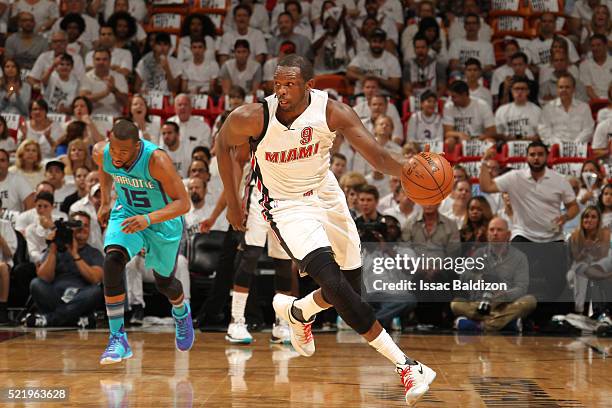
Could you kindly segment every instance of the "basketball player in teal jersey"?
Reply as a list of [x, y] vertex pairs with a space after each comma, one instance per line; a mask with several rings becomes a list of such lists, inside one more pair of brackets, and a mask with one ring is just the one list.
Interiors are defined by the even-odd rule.
[[[110, 336], [108, 345], [100, 360], [100, 364], [112, 364], [131, 357], [132, 353], [124, 329], [124, 316], [125, 298], [124, 273], [126, 263], [143, 248], [145, 249], [145, 266], [153, 269], [157, 288], [168, 298], [172, 305], [172, 312], [176, 325], [176, 348], [181, 351], [187, 351], [193, 346], [194, 334], [189, 304], [185, 302], [181, 283], [175, 278], [174, 273], [183, 227], [182, 215], [190, 210], [190, 201], [181, 179], [168, 155], [156, 145], [139, 137], [138, 128], [129, 120], [121, 119], [115, 122], [108, 142], [100, 142], [95, 145], [93, 153], [95, 161], [101, 170], [101, 205], [97, 215], [102, 227], [106, 226], [104, 273], [104, 293], [110, 328]], [[117, 200], [111, 212], [111, 187], [113, 183], [117, 194]]]

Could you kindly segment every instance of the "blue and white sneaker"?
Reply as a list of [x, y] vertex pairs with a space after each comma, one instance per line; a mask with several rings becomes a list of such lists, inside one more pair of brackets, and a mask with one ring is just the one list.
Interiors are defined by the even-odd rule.
[[195, 338], [192, 319], [191, 314], [189, 303], [185, 302], [186, 311], [185, 315], [180, 317], [175, 315], [174, 308], [172, 310], [172, 315], [175, 321], [175, 342], [177, 350], [185, 352], [190, 350], [194, 342]]
[[100, 360], [100, 364], [105, 365], [121, 362], [123, 360], [131, 358], [133, 354], [128, 342], [126, 334], [122, 326], [121, 329], [115, 334], [111, 333], [109, 337], [109, 342], [107, 347]]
[[246, 323], [244, 318], [242, 318], [230, 323], [225, 339], [231, 343], [244, 344], [251, 344], [253, 341], [253, 337], [248, 331]]
[[457, 331], [462, 332], [478, 332], [482, 331], [482, 323], [468, 318], [465, 316], [460, 316], [455, 319], [454, 326]]

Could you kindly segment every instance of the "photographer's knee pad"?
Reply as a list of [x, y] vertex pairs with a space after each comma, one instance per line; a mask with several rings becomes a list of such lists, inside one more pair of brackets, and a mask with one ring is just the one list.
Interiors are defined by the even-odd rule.
[[181, 282], [175, 277], [173, 272], [168, 278], [163, 276], [154, 271], [154, 275], [156, 287], [158, 291], [164, 295], [170, 300], [174, 300], [179, 298], [183, 294], [183, 290]]
[[366, 303], [362, 302], [360, 297], [352, 288], [349, 282], [335, 261], [330, 247], [317, 249], [306, 256], [301, 263], [303, 268], [315, 281], [321, 288], [323, 297], [325, 301], [333, 305], [339, 314], [345, 322], [360, 334], [364, 334], [371, 328], [375, 321], [375, 316], [371, 307]]
[[122, 247], [112, 246], [107, 248], [103, 266], [103, 274], [104, 292], [105, 296], [117, 296], [125, 293], [124, 274], [125, 266], [128, 261], [128, 257], [125, 251]]
[[292, 261], [290, 260], [281, 259], [273, 258], [275, 271], [274, 285], [277, 292], [290, 292], [292, 288], [292, 278], [291, 273]]
[[234, 283], [239, 286], [246, 288], [250, 288], [251, 281], [257, 266], [257, 262], [263, 251], [263, 247], [249, 245], [245, 245], [245, 249], [239, 253], [239, 258], [238, 265], [234, 279]]

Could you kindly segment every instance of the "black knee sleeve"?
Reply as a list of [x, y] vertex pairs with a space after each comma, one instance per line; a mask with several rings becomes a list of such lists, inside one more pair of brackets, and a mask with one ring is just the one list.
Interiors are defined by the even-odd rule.
[[258, 260], [263, 251], [263, 247], [249, 245], [245, 245], [245, 250], [240, 251], [237, 269], [234, 279], [234, 283], [239, 286], [246, 288], [250, 288], [251, 282], [256, 269]]
[[117, 296], [125, 293], [124, 274], [125, 266], [128, 261], [128, 257], [124, 249], [119, 247], [111, 247], [107, 249], [103, 267], [103, 274], [104, 292], [105, 296]]
[[275, 271], [274, 285], [277, 292], [290, 292], [292, 288], [292, 281], [291, 270], [292, 262], [291, 260], [279, 259], [273, 258]]
[[349, 282], [335, 261], [330, 247], [318, 249], [307, 255], [302, 261], [302, 269], [308, 273], [322, 289], [322, 294], [325, 301], [333, 305], [338, 313], [347, 324], [360, 334], [364, 334], [371, 328], [375, 321], [375, 316], [371, 307], [366, 303], [362, 302], [360, 297], [352, 288]]
[[357, 294], [361, 295], [362, 277], [362, 268], [360, 267], [355, 269], [349, 270], [343, 270], [344, 275], [352, 288]]
[[179, 298], [183, 294], [183, 290], [181, 282], [174, 276], [174, 272], [170, 277], [165, 277], [160, 275], [154, 271], [154, 275], [156, 287], [158, 291], [164, 295], [170, 300], [174, 300]]

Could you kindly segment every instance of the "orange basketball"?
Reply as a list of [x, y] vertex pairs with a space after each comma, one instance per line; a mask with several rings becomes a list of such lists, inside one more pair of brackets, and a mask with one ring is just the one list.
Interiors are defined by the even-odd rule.
[[439, 203], [451, 193], [454, 179], [452, 166], [444, 157], [438, 154], [430, 152], [422, 152], [413, 156], [403, 167], [401, 181], [402, 186], [408, 197], [416, 203], [422, 205], [434, 205]]

